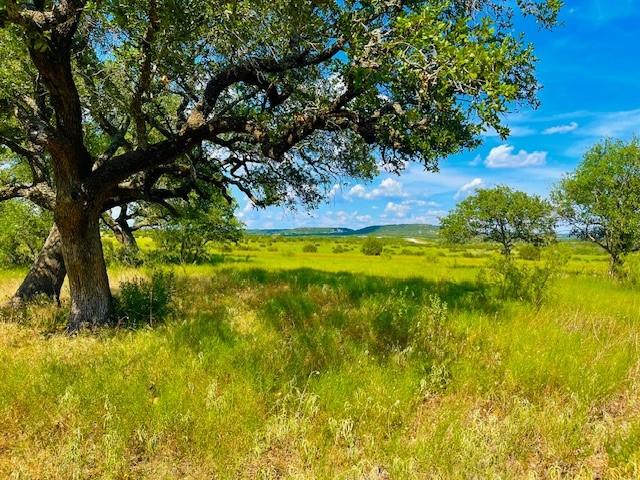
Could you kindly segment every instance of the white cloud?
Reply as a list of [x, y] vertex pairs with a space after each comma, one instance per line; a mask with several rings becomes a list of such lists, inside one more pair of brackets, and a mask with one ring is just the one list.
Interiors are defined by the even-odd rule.
[[422, 207], [428, 206], [431, 207], [438, 207], [441, 205], [436, 202], [432, 201], [420, 200], [411, 199], [413, 200], [405, 200], [401, 203], [404, 205], [414, 205]]
[[485, 160], [485, 165], [490, 168], [516, 168], [545, 165], [548, 153], [540, 151], [535, 151], [530, 153], [522, 149], [518, 153], [514, 153], [514, 147], [510, 145], [504, 144], [492, 149]]
[[411, 206], [404, 204], [396, 203], [392, 202], [388, 202], [384, 210], [384, 214], [393, 216], [396, 218], [404, 218], [408, 214], [411, 209]]
[[579, 126], [578, 123], [572, 121], [569, 124], [554, 126], [546, 129], [542, 132], [544, 135], [563, 134], [569, 133], [576, 130]]
[[367, 191], [365, 187], [361, 184], [357, 184], [351, 188], [347, 194], [347, 196], [352, 197], [363, 198], [367, 195]]
[[430, 225], [439, 224], [441, 217], [445, 216], [448, 212], [444, 210], [429, 210], [422, 215], [416, 215], [404, 217], [401, 220], [402, 223], [407, 224], [432, 224]]
[[245, 217], [255, 208], [254, 205], [251, 201], [247, 201], [245, 205], [236, 215], [239, 219], [243, 219]]
[[347, 194], [348, 197], [352, 197], [370, 200], [385, 197], [405, 197], [406, 193], [404, 192], [402, 183], [392, 178], [387, 178], [382, 180], [379, 186], [369, 191], [362, 185], [358, 184], [352, 187]]
[[331, 189], [327, 192], [327, 197], [330, 199], [332, 199], [336, 197], [340, 191], [341, 188], [339, 184], [334, 184]]
[[484, 184], [483, 180], [480, 178], [474, 178], [474, 179], [464, 184], [456, 193], [454, 197], [455, 199], [459, 199], [461, 197], [466, 193], [474, 190], [478, 188]]

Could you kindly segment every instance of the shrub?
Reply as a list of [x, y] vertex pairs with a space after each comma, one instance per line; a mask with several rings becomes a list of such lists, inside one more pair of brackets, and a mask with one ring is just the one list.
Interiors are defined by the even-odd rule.
[[303, 252], [306, 253], [316, 253], [318, 250], [317, 246], [314, 244], [308, 243], [310, 244], [305, 244], [302, 249]]
[[425, 370], [426, 376], [420, 381], [420, 392], [425, 396], [435, 393], [444, 391], [451, 380], [451, 364], [454, 359], [452, 344], [454, 340], [454, 335], [448, 324], [448, 310], [447, 305], [438, 295], [431, 295], [429, 301], [429, 305], [422, 308], [410, 331], [410, 346], [413, 354], [421, 356], [426, 361]]
[[539, 309], [548, 299], [553, 281], [560, 273], [567, 260], [566, 254], [557, 248], [546, 251], [542, 262], [534, 266], [520, 265], [510, 257], [502, 257], [495, 260], [492, 264], [489, 272], [481, 271], [478, 278], [481, 293], [485, 298], [489, 295], [500, 300], [512, 299], [527, 302]]
[[113, 262], [120, 265], [134, 267], [138, 267], [142, 266], [144, 262], [143, 257], [140, 251], [137, 247], [129, 246], [121, 246], [115, 249], [114, 253]]
[[332, 250], [333, 253], [336, 254], [344, 253], [350, 251], [349, 249], [341, 245], [336, 245]]
[[383, 249], [383, 243], [378, 238], [368, 237], [364, 242], [362, 246], [362, 253], [369, 256], [381, 256]]
[[150, 325], [163, 321], [173, 310], [173, 300], [176, 288], [175, 275], [171, 272], [154, 271], [149, 279], [138, 278], [121, 282], [119, 292], [115, 299], [115, 308], [118, 324], [131, 328], [137, 328], [146, 324]]

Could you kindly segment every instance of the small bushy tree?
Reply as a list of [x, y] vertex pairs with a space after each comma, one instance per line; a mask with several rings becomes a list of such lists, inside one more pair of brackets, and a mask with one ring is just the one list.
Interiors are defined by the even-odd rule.
[[548, 243], [555, 238], [555, 219], [551, 204], [538, 196], [532, 195], [503, 186], [499, 186], [492, 188], [479, 190], [471, 196], [460, 202], [454, 210], [441, 221], [440, 235], [451, 243], [462, 243], [475, 239], [500, 243], [503, 256], [510, 256], [513, 246], [519, 241], [538, 246]]
[[176, 204], [174, 214], [169, 217], [162, 227], [161, 244], [165, 260], [186, 264], [205, 262], [208, 258], [207, 247], [211, 242], [222, 242], [226, 241], [237, 242], [242, 236], [242, 225], [234, 216], [235, 205], [228, 203], [222, 196], [214, 195], [207, 199], [191, 195], [188, 200]]
[[376, 238], [372, 237], [368, 237], [364, 242], [362, 246], [362, 251], [365, 255], [370, 256], [379, 256], [382, 254], [384, 245], [383, 245], [382, 241]]
[[311, 243], [307, 244], [305, 244], [302, 249], [303, 252], [306, 253], [316, 253], [318, 250], [317, 246], [315, 244]]
[[595, 243], [610, 255], [610, 274], [621, 274], [625, 255], [640, 250], [640, 138], [635, 138], [628, 142], [617, 140], [606, 140], [596, 145], [586, 153], [582, 162], [574, 172], [562, 180], [553, 193], [553, 197], [559, 214], [562, 220], [571, 227], [571, 233], [578, 238]]

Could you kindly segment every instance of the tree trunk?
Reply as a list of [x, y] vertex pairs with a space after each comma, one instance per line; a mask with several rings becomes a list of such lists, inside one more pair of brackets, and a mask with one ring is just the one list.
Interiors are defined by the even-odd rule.
[[623, 268], [624, 262], [623, 258], [618, 255], [611, 254], [610, 258], [609, 275], [615, 278], [619, 278], [624, 274]]
[[40, 295], [45, 295], [59, 302], [60, 292], [66, 273], [62, 250], [62, 241], [58, 230], [55, 223], [51, 229], [48, 237], [36, 260], [12, 299], [12, 304], [17, 305], [23, 302], [31, 300]]
[[107, 227], [113, 232], [117, 241], [123, 245], [135, 251], [139, 249], [132, 229], [128, 222], [127, 213], [127, 205], [124, 205], [119, 216], [114, 219], [111, 215], [111, 213], [105, 213], [102, 218]]
[[138, 250], [138, 246], [132, 230], [126, 221], [122, 222], [118, 221], [117, 224], [118, 228], [115, 232], [116, 237], [124, 246], [136, 251]]
[[68, 276], [71, 295], [71, 308], [68, 331], [74, 331], [84, 327], [91, 327], [107, 324], [111, 318], [112, 308], [112, 300], [100, 237], [99, 214], [88, 211], [80, 203], [56, 212], [56, 222], [61, 233], [64, 259]]

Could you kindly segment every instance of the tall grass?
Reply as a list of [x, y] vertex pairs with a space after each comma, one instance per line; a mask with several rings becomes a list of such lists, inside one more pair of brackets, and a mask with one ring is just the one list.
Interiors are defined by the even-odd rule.
[[[338, 240], [319, 241], [318, 252], [301, 252], [306, 241], [259, 240], [266, 246], [250, 251], [235, 248], [220, 265], [178, 268], [175, 314], [161, 325], [133, 330], [113, 328], [69, 338], [57, 331], [53, 306], [34, 307], [16, 322], [0, 323], [0, 478], [43, 478], [637, 478], [640, 461], [640, 361], [638, 346], [640, 300], [636, 289], [608, 280], [605, 261], [590, 253], [594, 261], [573, 257], [548, 302], [537, 309], [516, 300], [482, 303], [476, 278], [493, 253], [481, 247], [451, 250], [432, 245], [391, 247], [421, 249], [425, 255], [397, 254], [384, 257], [365, 257], [356, 246], [349, 252], [331, 253]], [[21, 272], [5, 272], [0, 281], [0, 291], [10, 293]], [[113, 273], [114, 283], [146, 273], [124, 268]]]

